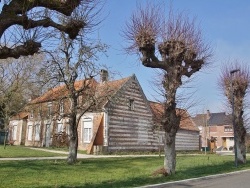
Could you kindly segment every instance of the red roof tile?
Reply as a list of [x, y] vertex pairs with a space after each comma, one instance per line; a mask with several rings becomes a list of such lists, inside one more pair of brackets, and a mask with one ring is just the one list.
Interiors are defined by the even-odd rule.
[[[194, 122], [193, 122], [191, 117], [186, 110], [182, 109], [177, 109], [177, 114], [179, 114], [181, 115], [180, 128], [180, 129], [196, 131], [199, 131], [197, 127], [195, 126]], [[150, 106], [153, 114], [154, 119], [159, 125], [162, 118], [164, 110], [163, 105], [160, 103], [149, 101]]]
[[[102, 83], [97, 83], [96, 80], [92, 79], [90, 84], [89, 81], [91, 80], [82, 80], [75, 82], [75, 89], [78, 90], [88, 85], [88, 88], [91, 88], [91, 91], [93, 91], [95, 95], [102, 99], [102, 100], [98, 106], [102, 105], [102, 106], [106, 104], [107, 100], [112, 96], [121, 88], [123, 84], [131, 78], [132, 77], [129, 77], [118, 80], [110, 81], [106, 81]], [[31, 101], [30, 104], [40, 103], [52, 101], [57, 100], [63, 97], [64, 97], [68, 94], [68, 90], [65, 85], [63, 85], [54, 88], [46, 92], [46, 93], [39, 97]], [[83, 93], [88, 92], [85, 90], [83, 90]]]

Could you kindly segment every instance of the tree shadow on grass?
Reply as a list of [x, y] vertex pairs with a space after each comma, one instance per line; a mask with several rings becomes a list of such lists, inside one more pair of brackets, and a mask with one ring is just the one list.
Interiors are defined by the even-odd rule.
[[[188, 168], [184, 170], [177, 171], [175, 175], [166, 177], [164, 176], [143, 176], [133, 177], [121, 180], [116, 180], [112, 179], [101, 182], [97, 182], [95, 183], [91, 182], [76, 186], [72, 187], [79, 188], [105, 188], [128, 187], [132, 187], [139, 186], [156, 184], [161, 183], [174, 181], [200, 177], [217, 174], [221, 174], [245, 169], [250, 167], [250, 162], [241, 165], [237, 168], [235, 167], [233, 162], [232, 161], [228, 161], [221, 164], [217, 164], [205, 166], [196, 166]], [[61, 188], [68, 188], [73, 186], [58, 186]]]
[[[52, 176], [49, 178], [58, 178], [56, 187], [67, 188], [71, 187], [80, 188], [92, 188], [115, 187], [132, 187], [153, 184], [173, 181], [192, 178], [221, 173], [250, 168], [250, 162], [239, 166], [236, 170], [233, 160], [220, 162], [215, 161], [208, 163], [203, 162], [199, 163], [194, 162], [185, 167], [179, 166], [175, 175], [165, 177], [160, 175], [158, 176], [151, 176], [151, 174], [157, 165], [156, 158], [149, 157], [140, 158], [117, 158], [95, 159], [86, 159], [80, 160], [76, 165], [67, 165], [66, 160], [54, 160], [32, 161], [8, 161], [0, 162], [1, 170], [4, 169], [10, 173], [16, 172], [14, 174], [21, 176], [28, 172], [27, 176], [31, 175], [34, 171], [34, 177]], [[74, 171], [81, 172], [75, 174], [77, 181], [72, 180], [60, 182], [65, 175], [72, 176]], [[51, 182], [43, 187], [55, 187], [55, 182]], [[162, 158], [157, 162], [162, 165]], [[29, 177], [26, 177], [28, 182]], [[33, 185], [38, 187], [38, 185]]]

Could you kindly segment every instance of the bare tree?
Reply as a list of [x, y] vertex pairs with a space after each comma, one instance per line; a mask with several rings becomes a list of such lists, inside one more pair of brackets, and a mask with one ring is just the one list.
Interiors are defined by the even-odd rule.
[[36, 76], [35, 72], [37, 72], [40, 68], [40, 64], [36, 63], [43, 60], [43, 55], [38, 56], [33, 56], [33, 58], [25, 58], [16, 59], [10, 58], [6, 60], [1, 60], [0, 63], [0, 116], [2, 120], [4, 126], [1, 128], [7, 128], [8, 123], [10, 117], [19, 113], [22, 109], [27, 103], [29, 99], [33, 95], [38, 92], [37, 87], [33, 84]]
[[[74, 39], [77, 37], [81, 29], [89, 25], [87, 20], [79, 19], [75, 15], [80, 12], [85, 15], [88, 15], [90, 11], [96, 7], [98, 0], [31, 0], [4, 0], [0, 2], [3, 4], [0, 14], [0, 59], [5, 59], [9, 57], [19, 58], [21, 56], [26, 56], [35, 54], [41, 49], [44, 44], [46, 48], [50, 47], [54, 41], [51, 41], [59, 31], [69, 35], [69, 38]], [[58, 19], [58, 16], [63, 17], [65, 21]]]
[[219, 81], [219, 85], [227, 99], [227, 101], [233, 113], [232, 119], [234, 126], [234, 130], [236, 139], [237, 157], [238, 162], [242, 163], [246, 163], [246, 126], [244, 122], [244, 112], [247, 104], [246, 97], [249, 90], [250, 80], [250, 76], [249, 67], [245, 65], [241, 64], [236, 60], [230, 63], [229, 63], [222, 68], [221, 72], [221, 76]]
[[164, 17], [164, 13], [161, 8], [161, 5], [154, 5], [148, 4], [145, 8], [138, 6], [137, 10], [132, 14], [131, 19], [127, 22], [123, 33], [126, 40], [128, 40], [131, 44], [127, 49], [128, 52], [135, 52], [139, 54], [142, 64], [146, 67], [161, 69], [164, 73], [163, 80], [159, 80], [162, 84], [165, 91], [164, 100], [164, 115], [161, 121], [161, 123], [165, 132], [164, 149], [165, 154], [164, 163], [164, 167], [168, 175], [175, 174], [176, 161], [175, 137], [180, 125], [180, 114], [176, 114], [176, 94], [177, 90], [182, 84], [183, 78], [189, 78], [207, 64], [211, 54], [210, 47], [204, 41], [202, 37], [201, 29], [196, 25], [195, 20], [190, 20], [187, 14], [181, 13], [174, 13], [172, 8], [170, 9], [167, 20]]
[[58, 118], [67, 118], [69, 121], [69, 147], [68, 164], [72, 164], [76, 162], [77, 158], [78, 140], [78, 125], [82, 116], [88, 111], [98, 106], [101, 97], [97, 93], [97, 83], [94, 78], [97, 74], [99, 75], [100, 68], [95, 62], [98, 58], [98, 53], [105, 52], [106, 46], [97, 41], [97, 42], [85, 40], [85, 31], [81, 31], [81, 37], [76, 40], [72, 40], [63, 33], [61, 33], [61, 45], [56, 52], [48, 52], [48, 62], [45, 69], [51, 71], [50, 80], [64, 87], [59, 92], [55, 90], [51, 95], [55, 101], [57, 101], [59, 107], [62, 102], [65, 106], [65, 110], [62, 115], [59, 110], [56, 110], [54, 115]]

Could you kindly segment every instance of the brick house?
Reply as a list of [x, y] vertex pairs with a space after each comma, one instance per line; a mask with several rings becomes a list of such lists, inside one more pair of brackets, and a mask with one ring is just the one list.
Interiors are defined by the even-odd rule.
[[[155, 115], [155, 110], [158, 103], [153, 103], [148, 101], [135, 75], [122, 79], [111, 81], [107, 80], [107, 72], [103, 71], [101, 77], [101, 83], [94, 80], [91, 83], [94, 92], [99, 95], [105, 93], [110, 93], [100, 101], [97, 108], [88, 111], [82, 116], [78, 126], [78, 148], [81, 150], [87, 150], [88, 153], [93, 153], [101, 151], [111, 152], [122, 151], [149, 151], [158, 150], [160, 145], [163, 145], [162, 140], [159, 135], [163, 134], [154, 129], [154, 123], [153, 118]], [[18, 130], [14, 133], [21, 135], [24, 141], [20, 142], [16, 136], [16, 145], [22, 144], [26, 146], [49, 147], [59, 138], [66, 142], [67, 137], [63, 137], [63, 134], [68, 135], [69, 126], [67, 117], [63, 118], [59, 118], [67, 109], [67, 98], [61, 96], [66, 95], [62, 85], [49, 91], [43, 95], [31, 101], [26, 110], [26, 117], [17, 119], [13, 117], [10, 123], [10, 127], [16, 126]], [[185, 110], [185, 117], [181, 123], [181, 128], [178, 132], [176, 138], [176, 150], [199, 150], [199, 131]], [[84, 96], [79, 96], [80, 100], [84, 101]], [[81, 84], [81, 80], [74, 86]], [[63, 102], [57, 103], [63, 98]], [[84, 105], [86, 101], [80, 104]], [[108, 87], [108, 90], [103, 89]]]
[[212, 150], [218, 149], [223, 150], [233, 150], [234, 142], [234, 138], [233, 127], [231, 117], [231, 115], [228, 115], [224, 112], [216, 113], [212, 113], [208, 110], [206, 114], [197, 114], [194, 118], [193, 116], [193, 120], [200, 131], [201, 143], [201, 145], [204, 149], [204, 147], [208, 147]]

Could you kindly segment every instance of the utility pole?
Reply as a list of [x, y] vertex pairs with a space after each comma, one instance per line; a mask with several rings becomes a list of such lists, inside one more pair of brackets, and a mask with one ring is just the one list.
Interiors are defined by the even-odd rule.
[[235, 117], [234, 114], [234, 96], [233, 81], [233, 74], [241, 70], [237, 69], [236, 69], [231, 71], [230, 72], [230, 85], [231, 89], [230, 87], [231, 93], [232, 109], [232, 120], [234, 132], [234, 143], [235, 159], [235, 165], [236, 169], [238, 166], [237, 153], [237, 149], [236, 140], [237, 142], [236, 133]]

